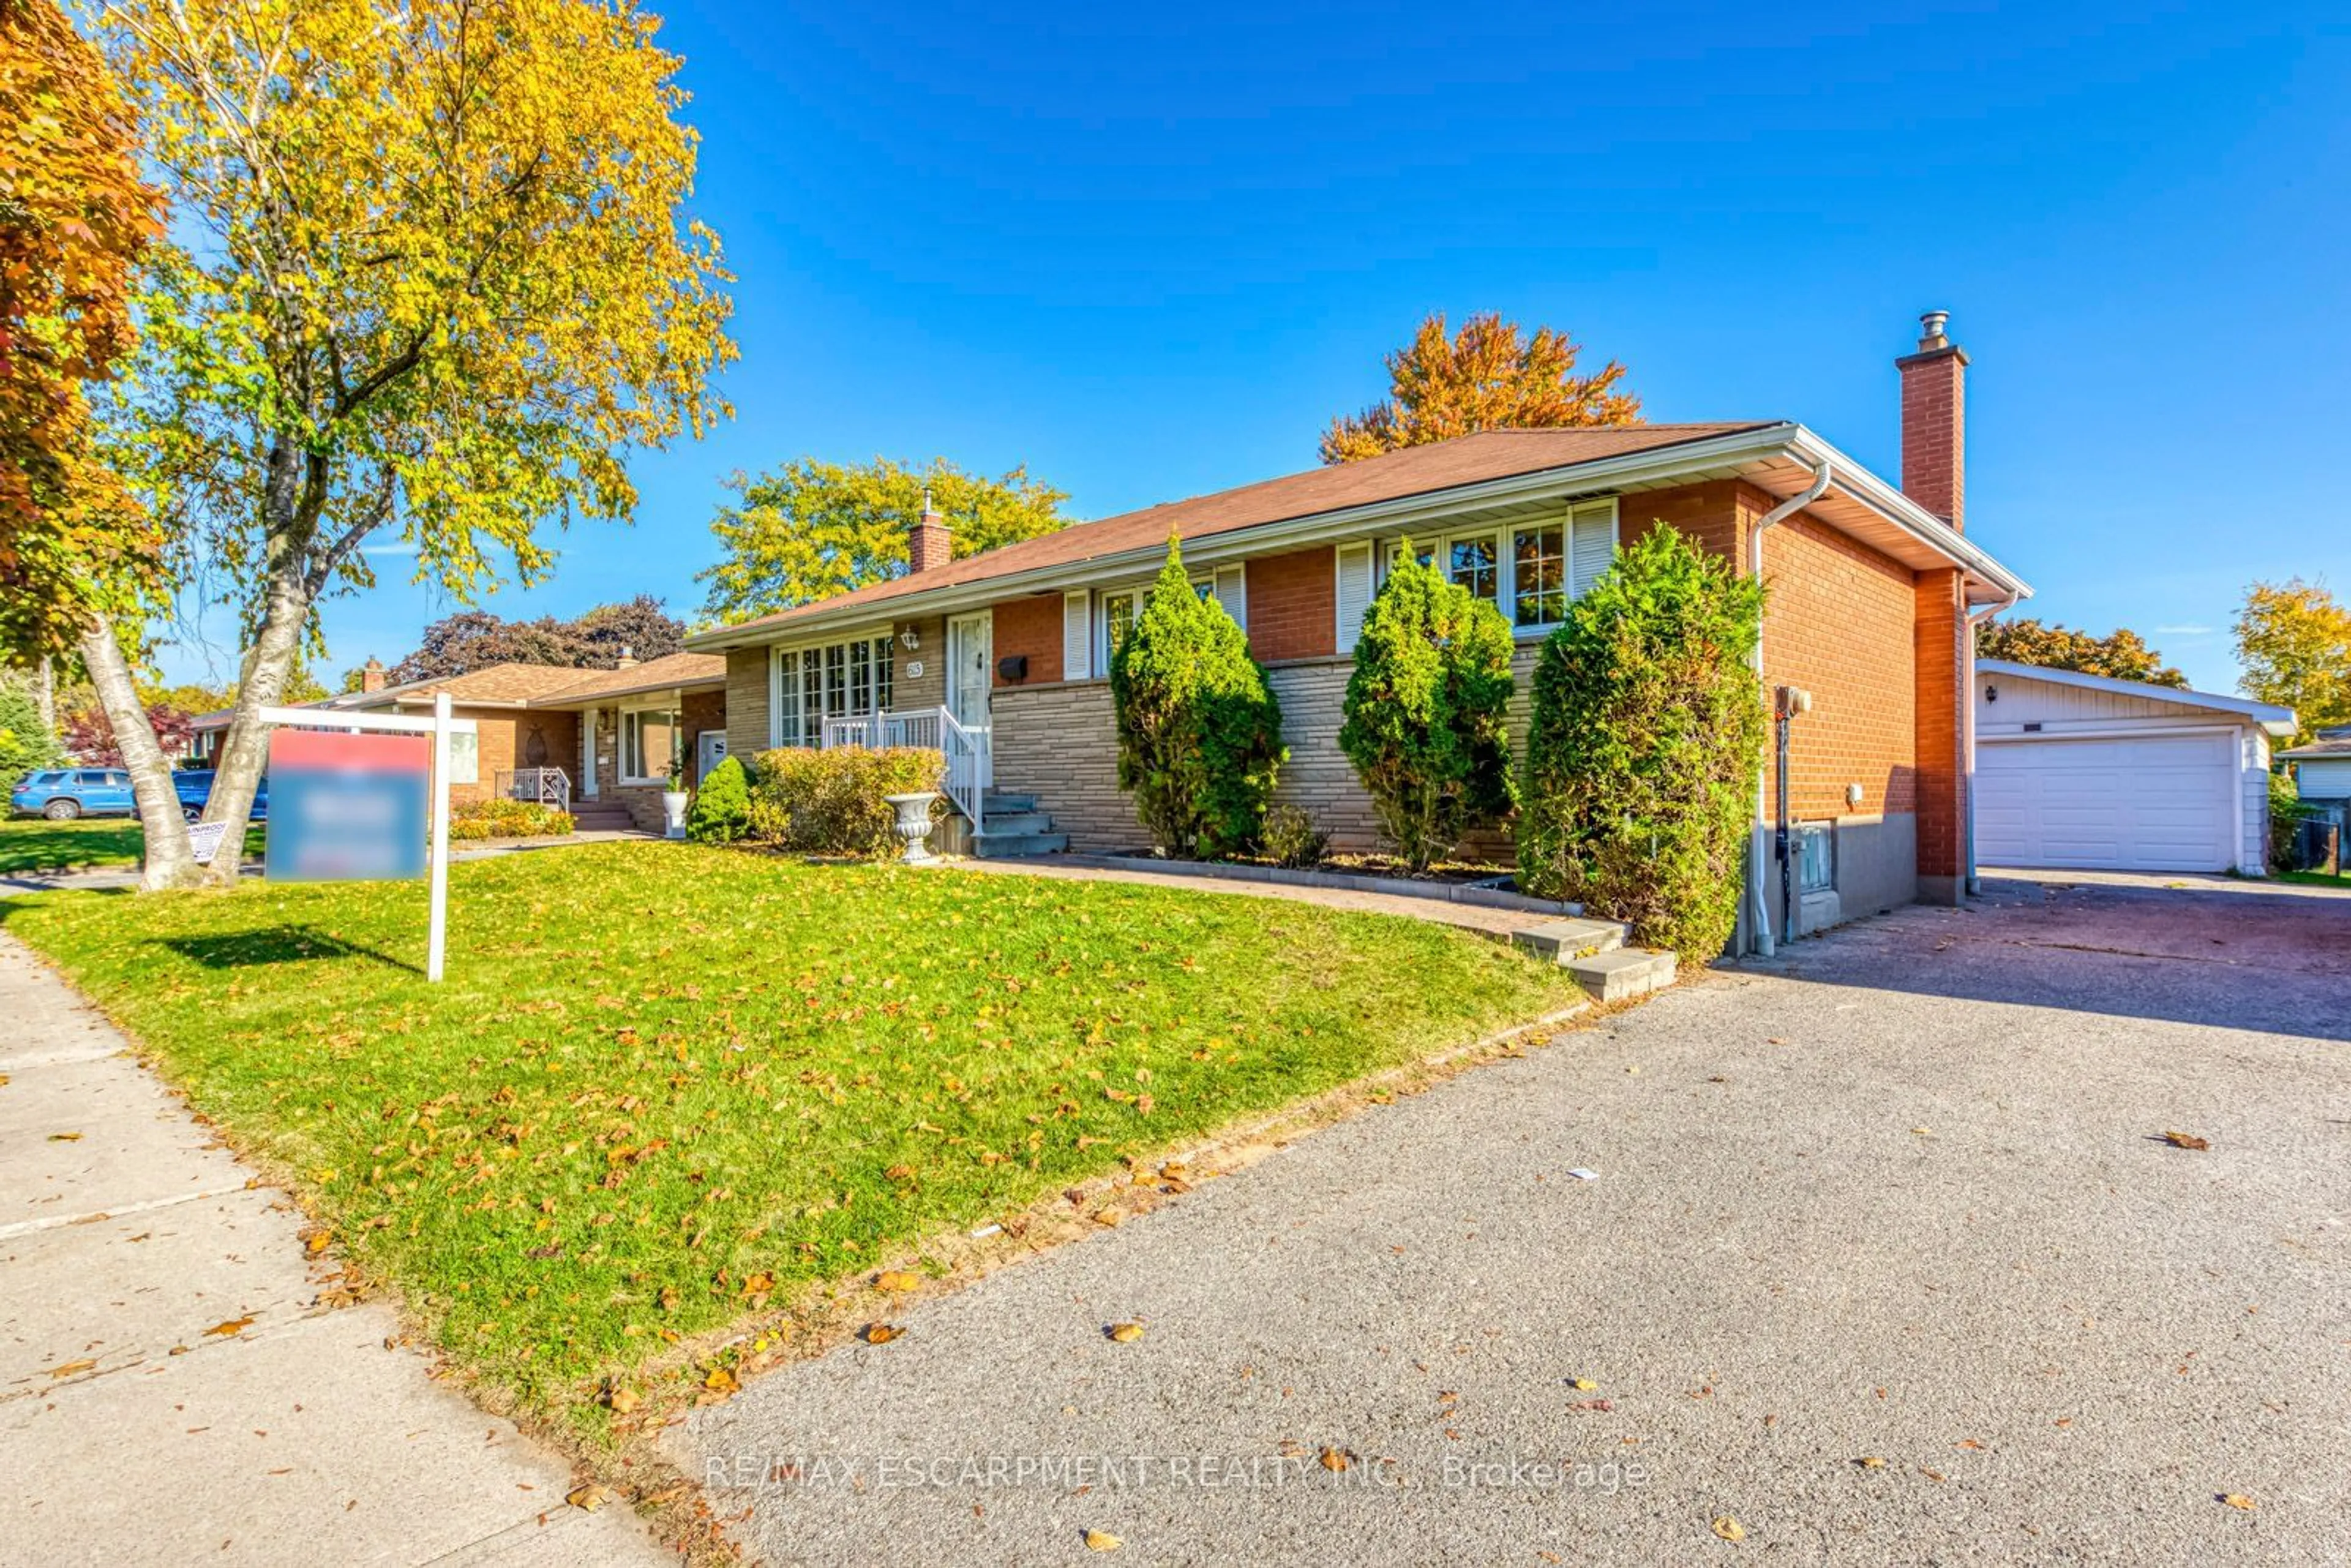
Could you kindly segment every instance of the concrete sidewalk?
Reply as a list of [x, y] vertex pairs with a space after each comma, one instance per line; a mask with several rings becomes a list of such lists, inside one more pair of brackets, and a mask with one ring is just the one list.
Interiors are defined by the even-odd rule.
[[296, 1209], [230, 1155], [126, 1050], [126, 1040], [14, 938], [0, 937], [0, 1563], [652, 1563], [670, 1561], [622, 1506], [584, 1513], [563, 1500], [572, 1483], [567, 1462], [432, 1378], [423, 1354], [385, 1345], [399, 1331], [392, 1308], [376, 1301], [338, 1311], [322, 1303], [320, 1280], [335, 1264], [306, 1265]]

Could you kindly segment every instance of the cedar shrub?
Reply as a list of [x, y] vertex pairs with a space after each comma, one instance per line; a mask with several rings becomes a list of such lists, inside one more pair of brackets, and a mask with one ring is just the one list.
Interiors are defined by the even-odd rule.
[[1513, 805], [1514, 789], [1505, 721], [1512, 689], [1512, 631], [1498, 609], [1417, 559], [1406, 539], [1396, 566], [1367, 610], [1357, 643], [1337, 741], [1372, 800], [1381, 828], [1416, 873], [1447, 853], [1468, 830], [1500, 821]]
[[1662, 524], [1624, 550], [1543, 645], [1533, 677], [1531, 719], [1517, 832], [1519, 884], [1531, 894], [1581, 902], [1592, 912], [1628, 922], [1639, 941], [1703, 961], [1725, 950], [1734, 929], [1766, 725], [1758, 679], [1747, 661], [1760, 633], [1764, 591]]
[[1179, 543], [1171, 538], [1166, 560], [1135, 625], [1116, 643], [1110, 671], [1118, 738], [1118, 783], [1134, 796], [1139, 821], [1161, 854], [1219, 857], [1240, 853], [1256, 841], [1286, 748], [1280, 741], [1280, 712], [1262, 669], [1249, 655], [1246, 635], [1220, 603], [1196, 593], [1182, 565]]

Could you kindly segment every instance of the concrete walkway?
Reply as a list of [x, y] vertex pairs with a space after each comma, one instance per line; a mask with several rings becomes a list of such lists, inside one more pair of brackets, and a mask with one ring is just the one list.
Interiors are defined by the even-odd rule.
[[415, 1350], [386, 1348], [400, 1331], [392, 1308], [378, 1301], [334, 1311], [320, 1301], [333, 1259], [306, 1266], [297, 1211], [217, 1145], [153, 1076], [124, 1054], [125, 1039], [12, 937], [0, 940], [0, 1563], [86, 1563], [612, 1564], [669, 1562], [623, 1507], [586, 1513], [565, 1503], [570, 1475], [563, 1460], [433, 1379], [431, 1363]]
[[1452, 903], [1443, 899], [1267, 883], [1234, 878], [1154, 873], [1075, 862], [1055, 855], [1031, 858], [966, 859], [940, 862], [943, 869], [996, 874], [1025, 874], [1069, 880], [1120, 882], [1188, 891], [1287, 900], [1357, 912], [1385, 914], [1455, 925], [1507, 939], [1510, 933], [1559, 917], [1548, 915]]

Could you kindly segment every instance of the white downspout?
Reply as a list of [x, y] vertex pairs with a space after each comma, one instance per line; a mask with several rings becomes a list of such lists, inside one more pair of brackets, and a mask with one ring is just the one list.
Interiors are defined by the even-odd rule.
[[1963, 837], [1965, 852], [1964, 894], [1972, 895], [1980, 894], [1975, 847], [1975, 777], [1974, 763], [1977, 741], [1974, 686], [1976, 630], [1981, 622], [2019, 603], [2021, 595], [2011, 591], [2004, 601], [1967, 614], [1963, 706], [1964, 777], [1967, 806]]
[[[1761, 956], [1771, 956], [1776, 949], [1771, 924], [1766, 884], [1769, 873], [1767, 831], [1770, 825], [1768, 796], [1769, 747], [1766, 760], [1759, 766], [1756, 785], [1755, 829], [1751, 836], [1748, 882], [1755, 950]], [[1766, 531], [1820, 499], [1834, 480], [1833, 464], [1823, 457], [1806, 490], [1768, 511], [1755, 525], [1749, 538], [1749, 575], [1761, 582], [1763, 567], [1762, 536]], [[1774, 707], [1769, 687], [1763, 685], [1764, 662], [1761, 621], [1750, 663], [1757, 675], [1768, 713]]]

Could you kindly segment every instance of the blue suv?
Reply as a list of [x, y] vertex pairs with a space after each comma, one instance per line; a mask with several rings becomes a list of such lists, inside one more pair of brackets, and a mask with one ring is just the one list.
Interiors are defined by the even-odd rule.
[[11, 795], [11, 805], [16, 810], [37, 814], [52, 821], [69, 821], [88, 815], [131, 814], [134, 810], [133, 791], [128, 772], [118, 768], [42, 769], [28, 776]]
[[[215, 778], [215, 769], [184, 769], [174, 773], [173, 782], [185, 819], [193, 823], [201, 818]], [[249, 815], [249, 821], [266, 821], [267, 779], [265, 774], [257, 782]]]

